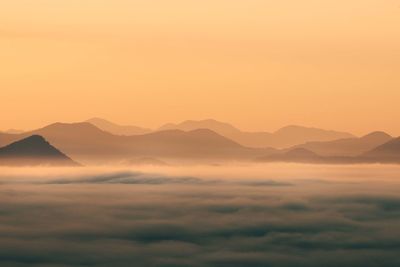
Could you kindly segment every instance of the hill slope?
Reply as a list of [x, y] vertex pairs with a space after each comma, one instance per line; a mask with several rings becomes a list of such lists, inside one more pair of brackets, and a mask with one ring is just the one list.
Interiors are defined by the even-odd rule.
[[393, 140], [391, 136], [383, 132], [374, 132], [360, 138], [348, 138], [325, 142], [310, 142], [303, 144], [295, 146], [294, 148], [303, 148], [311, 151], [322, 156], [357, 156], [370, 150], [391, 140]]
[[36, 135], [32, 135], [32, 136], [13, 143], [4, 147], [0, 148], [0, 165], [24, 166], [25, 165], [45, 165], [68, 166], [77, 166], [78, 164], [47, 142], [42, 136]]
[[373, 149], [367, 152], [362, 155], [363, 157], [372, 160], [370, 161], [389, 162], [400, 162], [400, 137], [392, 140]]
[[198, 129], [206, 128], [237, 142], [242, 145], [248, 147], [261, 148], [266, 147], [285, 148], [311, 141], [329, 141], [346, 138], [353, 138], [354, 136], [348, 133], [333, 131], [329, 131], [315, 128], [311, 128], [299, 126], [288, 126], [280, 129], [274, 133], [262, 132], [244, 132], [229, 124], [209, 119], [210, 120], [187, 121], [177, 124], [167, 124], [158, 129], [161, 130], [169, 130], [176, 129], [186, 131], [190, 131]]
[[153, 130], [135, 126], [123, 125], [119, 125], [117, 124], [104, 119], [98, 118], [93, 118], [86, 121], [92, 124], [102, 130], [106, 131], [115, 135], [127, 135], [125, 136], [144, 134], [151, 132]]

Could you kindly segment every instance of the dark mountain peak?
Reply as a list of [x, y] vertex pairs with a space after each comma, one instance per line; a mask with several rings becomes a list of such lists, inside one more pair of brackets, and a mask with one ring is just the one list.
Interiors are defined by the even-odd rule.
[[33, 135], [23, 139], [15, 142], [0, 149], [0, 161], [1, 165], [78, 165], [64, 154], [54, 147], [41, 136], [39, 135]]
[[48, 143], [45, 139], [45, 138], [39, 135], [32, 135], [20, 141], [16, 142], [15, 143], [15, 144], [24, 145], [28, 144], [37, 145], [48, 144]]

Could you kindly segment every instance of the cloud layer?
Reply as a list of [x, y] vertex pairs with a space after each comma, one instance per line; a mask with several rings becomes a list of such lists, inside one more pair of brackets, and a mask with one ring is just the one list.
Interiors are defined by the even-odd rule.
[[[362, 183], [356, 179], [338, 182], [321, 173], [321, 180], [276, 177], [254, 178], [249, 168], [248, 176], [239, 177], [227, 167], [225, 178], [218, 177], [219, 169], [212, 178], [208, 176], [177, 175], [166, 172], [157, 175], [140, 172], [112, 170], [66, 172], [62, 170], [48, 174], [38, 174], [34, 171], [0, 174], [0, 266], [216, 266], [297, 266], [347, 266], [351, 267], [400, 266], [400, 260], [397, 255], [400, 251], [400, 198], [393, 189], [399, 183], [383, 177], [375, 183]], [[230, 171], [233, 178], [229, 179]]]

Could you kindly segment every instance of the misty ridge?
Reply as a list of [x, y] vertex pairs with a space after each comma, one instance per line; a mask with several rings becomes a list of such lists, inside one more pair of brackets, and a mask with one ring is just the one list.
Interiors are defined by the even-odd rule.
[[42, 136], [37, 135], [33, 135], [29, 137], [15, 142], [0, 149], [0, 166], [4, 165], [8, 166], [13, 165], [17, 166], [22, 165], [46, 165], [69, 166], [79, 166], [79, 164], [75, 162], [46, 141]]
[[[98, 118], [94, 118], [85, 122], [73, 123], [55, 123], [36, 130], [20, 133], [0, 133], [0, 165], [55, 165], [72, 164], [73, 160], [82, 164], [164, 165], [175, 164], [223, 164], [227, 162], [289, 162], [331, 164], [386, 163], [400, 163], [400, 139], [391, 136], [383, 132], [373, 132], [361, 137], [357, 137], [349, 133], [297, 126], [287, 126], [273, 133], [261, 132], [244, 132], [229, 124], [214, 120], [186, 121], [179, 124], [166, 124], [158, 129], [152, 130], [135, 126], [123, 126]], [[47, 150], [55, 150], [66, 157], [61, 161], [59, 155], [50, 154], [44, 159]]]
[[[177, 124], [166, 124], [155, 130], [148, 129], [135, 126], [119, 125], [103, 119], [94, 118], [84, 122], [74, 123], [55, 123], [36, 130], [25, 132], [0, 133], [0, 165], [79, 165], [75, 162], [85, 164], [161, 165], [188, 164], [223, 164], [229, 162], [291, 162], [321, 164], [395, 163], [400, 163], [400, 138], [395, 138], [383, 132], [373, 132], [361, 137], [357, 137], [349, 133], [297, 126], [288, 126], [280, 129], [273, 133], [261, 132], [244, 132], [229, 124], [213, 120], [187, 121]], [[59, 153], [48, 154], [49, 150]]]

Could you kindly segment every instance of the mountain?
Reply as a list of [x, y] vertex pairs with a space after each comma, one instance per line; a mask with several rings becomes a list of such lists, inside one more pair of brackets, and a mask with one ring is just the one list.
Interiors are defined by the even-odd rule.
[[348, 133], [322, 129], [316, 128], [291, 125], [292, 126], [287, 126], [280, 129], [273, 133], [275, 139], [274, 141], [281, 147], [287, 147], [291, 145], [294, 145], [312, 141], [331, 141], [339, 139], [348, 138], [352, 138], [355, 136]]
[[19, 139], [23, 139], [19, 137], [21, 134], [13, 134], [2, 132], [0, 132], [0, 147], [10, 144], [10, 143], [18, 140]]
[[227, 123], [220, 122], [212, 119], [208, 119], [206, 120], [197, 120], [199, 121], [192, 120], [188, 120], [178, 124], [170, 123], [164, 125], [158, 129], [159, 131], [170, 130], [174, 130], [178, 129], [184, 131], [192, 131], [198, 129], [209, 129], [220, 134], [221, 135], [228, 135], [234, 133], [241, 133], [241, 131], [233, 126]]
[[194, 159], [198, 160], [203, 159], [227, 159], [231, 160], [242, 159], [249, 159], [254, 155], [262, 155], [262, 153], [271, 153], [272, 149], [254, 149], [245, 147], [208, 129], [199, 129], [191, 131], [171, 130], [156, 132], [149, 134], [137, 136], [132, 136], [125, 143], [136, 153], [142, 156], [155, 157], [164, 159], [169, 158], [184, 159]]
[[1, 148], [0, 149], [0, 165], [25, 166], [37, 165], [68, 166], [77, 166], [79, 165], [46, 141], [42, 136], [36, 135], [31, 136]]
[[126, 136], [143, 134], [151, 132], [151, 129], [148, 129], [135, 126], [123, 125], [119, 125], [104, 119], [98, 118], [93, 118], [86, 121], [103, 130], [113, 134], [116, 135], [126, 135]]
[[274, 133], [262, 132], [244, 132], [229, 124], [210, 119], [208, 120], [201, 120], [197, 121], [191, 120], [176, 124], [167, 124], [159, 128], [159, 130], [170, 130], [175, 129], [187, 131], [206, 128], [216, 132], [246, 147], [261, 148], [269, 147], [280, 148], [286, 148], [312, 141], [329, 141], [346, 138], [354, 138], [354, 136], [348, 133], [324, 130], [316, 128], [311, 128], [299, 126], [288, 126], [280, 129]]
[[[276, 153], [257, 158], [256, 161], [261, 162], [286, 162], [309, 163], [336, 164], [354, 164], [377, 163], [400, 163], [400, 138], [394, 139], [388, 135], [382, 132], [374, 132], [363, 137], [356, 139], [345, 139], [332, 142], [322, 143], [326, 145], [325, 147], [319, 146], [320, 151], [332, 153], [329, 155], [321, 155], [316, 153], [316, 152], [300, 146], [296, 147]], [[366, 152], [355, 155], [351, 155], [356, 153], [356, 151], [364, 150], [368, 147], [373, 146], [374, 143], [380, 143], [387, 139], [391, 140]], [[343, 155], [347, 152], [349, 155]], [[334, 145], [338, 146], [336, 149]]]
[[400, 163], [400, 137], [398, 138], [392, 139], [392, 140], [381, 145], [363, 154], [362, 157], [363, 157], [370, 160], [370, 161], [383, 162], [387, 162]]
[[32, 131], [17, 135], [5, 134], [0, 134], [0, 146], [3, 146], [11, 142], [25, 138], [32, 135], [39, 135], [43, 137], [62, 151], [81, 162], [82, 159], [89, 158], [93, 155], [96, 157], [101, 157], [110, 153], [112, 154], [116, 147], [114, 144], [117, 137], [111, 134], [101, 130], [89, 123], [55, 123], [45, 127]]
[[[375, 132], [360, 138], [348, 138], [327, 142], [312, 142], [282, 150], [270, 148], [250, 148], [242, 145], [235, 141], [209, 129], [198, 129], [185, 131], [181, 130], [165, 130], [139, 135], [127, 136], [115, 135], [100, 129], [90, 123], [55, 123], [33, 131], [20, 134], [14, 134], [0, 133], [0, 147], [33, 136], [41, 135], [53, 145], [68, 155], [82, 163], [111, 163], [156, 164], [166, 161], [172, 164], [186, 162], [215, 163], [221, 161], [251, 160], [256, 158], [260, 161], [273, 161], [319, 163], [347, 163], [386, 162], [397, 161], [400, 147], [400, 139], [395, 139], [382, 132]], [[287, 133], [290, 127], [282, 131]], [[225, 129], [231, 128], [225, 125]], [[148, 159], [157, 159], [158, 163], [154, 160]]]
[[320, 156], [313, 152], [303, 148], [295, 148], [293, 149], [282, 153], [278, 153], [261, 157], [257, 158], [256, 161], [261, 162], [287, 162], [308, 163], [315, 163], [319, 162], [323, 160], [323, 157]]
[[155, 132], [141, 135], [125, 136], [114, 135], [100, 129], [89, 123], [74, 123], [70, 124], [62, 123], [56, 123], [31, 132], [18, 135], [0, 134], [0, 145], [6, 142], [12, 142], [34, 134], [43, 136], [61, 150], [80, 162], [85, 163], [100, 163], [114, 161], [125, 161], [136, 158], [147, 157], [156, 158], [168, 162], [172, 159], [182, 161], [201, 160], [205, 161], [220, 160], [237, 160], [250, 159], [259, 156], [275, 152], [275, 149], [260, 149], [248, 148], [241, 145], [208, 129], [200, 129], [187, 132], [179, 130], [171, 130]]
[[298, 145], [292, 148], [303, 148], [311, 151], [322, 156], [357, 156], [370, 150], [389, 141], [393, 139], [393, 137], [383, 132], [373, 132], [360, 138], [348, 138], [325, 142], [308, 142], [304, 144]]

